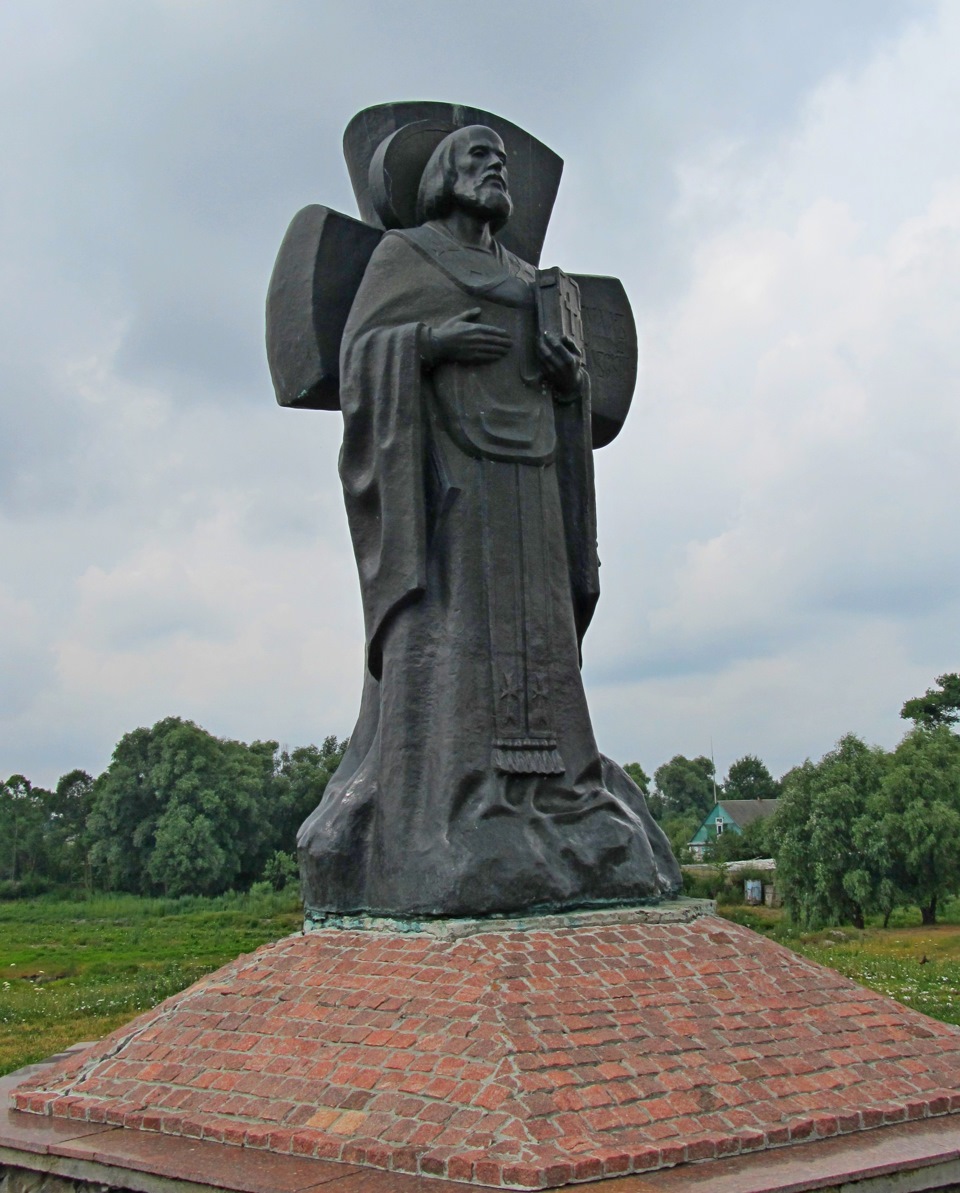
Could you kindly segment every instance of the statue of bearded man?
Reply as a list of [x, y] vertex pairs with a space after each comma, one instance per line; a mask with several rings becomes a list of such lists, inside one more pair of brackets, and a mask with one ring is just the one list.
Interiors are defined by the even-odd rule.
[[318, 809], [303, 823], [298, 841], [308, 914], [469, 915], [647, 900], [677, 893], [681, 876], [668, 844], [627, 774], [597, 751], [579, 671], [581, 642], [598, 596], [589, 376], [575, 338], [537, 325], [536, 296], [540, 273], [498, 244], [496, 234], [512, 215], [505, 148], [495, 131], [472, 125], [442, 139], [421, 174], [416, 227], [386, 232], [370, 259], [344, 331], [340, 369], [344, 434], [340, 471], [362, 590], [366, 636], [366, 672], [360, 716], [345, 756]]

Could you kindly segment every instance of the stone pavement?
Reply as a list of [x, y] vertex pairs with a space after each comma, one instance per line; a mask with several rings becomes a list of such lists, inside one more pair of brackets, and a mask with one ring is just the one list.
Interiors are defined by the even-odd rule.
[[523, 927], [507, 923], [457, 936], [331, 928], [281, 941], [235, 961], [92, 1047], [30, 1077], [13, 1091], [13, 1104], [22, 1111], [324, 1160], [487, 1185], [538, 1188], [718, 1159], [960, 1111], [960, 1029], [937, 1023], [731, 923], [704, 915], [689, 922], [658, 923], [624, 912]]

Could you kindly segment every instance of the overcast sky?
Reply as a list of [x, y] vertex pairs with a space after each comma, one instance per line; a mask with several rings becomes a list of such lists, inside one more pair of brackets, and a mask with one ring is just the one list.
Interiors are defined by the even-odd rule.
[[307, 2], [8, 0], [0, 7], [0, 303], [0, 779], [18, 771], [45, 785], [76, 765], [99, 774], [123, 732], [178, 714], [222, 736], [300, 744], [352, 731], [364, 663], [359, 593], [338, 484], [339, 415], [276, 407], [263, 352], [263, 299], [287, 221], [310, 201], [356, 213], [339, 144], [346, 121], [360, 108], [396, 98], [438, 98], [490, 109], [529, 129], [567, 162], [542, 263], [623, 278], [641, 327], [641, 377], [631, 416], [618, 440], [596, 454], [603, 596], [585, 646], [585, 675], [598, 743], [608, 755], [653, 769], [676, 753], [714, 753], [720, 774], [743, 753], [758, 753], [776, 773], [827, 750], [847, 730], [889, 747], [901, 736], [900, 704], [960, 664], [960, 4], [927, 0], [732, 0]]

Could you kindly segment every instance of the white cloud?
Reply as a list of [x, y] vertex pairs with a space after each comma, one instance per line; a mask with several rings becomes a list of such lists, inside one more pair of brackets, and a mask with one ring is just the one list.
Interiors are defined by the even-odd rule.
[[0, 548], [8, 565], [0, 595], [0, 776], [18, 770], [45, 784], [77, 764], [97, 771], [124, 730], [178, 713], [225, 735], [304, 741], [350, 732], [360, 694], [362, 635], [357, 586], [336, 474], [338, 418], [273, 407], [262, 346], [263, 294], [285, 221], [307, 201], [353, 210], [338, 143], [354, 111], [381, 100], [428, 93], [489, 107], [532, 129], [568, 159], [546, 256], [569, 269], [619, 274], [634, 297], [644, 336], [644, 385], [621, 440], [598, 455], [604, 594], [586, 649], [597, 736], [612, 754], [654, 766], [675, 751], [703, 752], [712, 724], [732, 752], [757, 752], [786, 765], [853, 727], [889, 739], [900, 702], [953, 662], [942, 654], [957, 612], [955, 536], [957, 191], [960, 145], [953, 134], [960, 11], [918, 0], [819, 0], [774, 9], [762, 0], [607, 3], [601, 18], [583, 3], [490, 0], [484, 28], [505, 31], [469, 71], [473, 12], [435, 0], [409, 6], [310, 4], [42, 3], [13, 0], [0, 9], [0, 116], [9, 184], [0, 197], [3, 399], [0, 409]]
[[[633, 458], [614, 456], [613, 492], [639, 464], [644, 480], [634, 508], [649, 512], [634, 544], [634, 568], [613, 573], [622, 593], [605, 610], [592, 661], [597, 681], [660, 692], [664, 683], [680, 685], [677, 696], [727, 722], [734, 753], [817, 753], [850, 727], [892, 743], [900, 703], [960, 660], [954, 634], [940, 639], [919, 629], [960, 615], [960, 558], [955, 545], [960, 493], [960, 339], [960, 150], [944, 145], [960, 100], [955, 58], [960, 42], [960, 13], [945, 5], [938, 28], [915, 28], [858, 75], [829, 80], [812, 96], [796, 132], [750, 174], [729, 177], [724, 154], [707, 153], [700, 168], [687, 164], [685, 178], [711, 196], [737, 184], [742, 193], [734, 217], [705, 236], [697, 248], [692, 283], [679, 302], [647, 322], [641, 440], [634, 430]], [[831, 723], [807, 716], [770, 720], [764, 686], [782, 689], [773, 707], [787, 711], [785, 679], [817, 708], [808, 674], [828, 654]], [[605, 497], [607, 551], [615, 558], [631, 534], [631, 510]], [[621, 716], [612, 735], [618, 745], [647, 731]], [[680, 202], [681, 218], [694, 220], [697, 206], [687, 194]], [[703, 751], [702, 733], [684, 752]], [[895, 173], [889, 194], [881, 181]]]

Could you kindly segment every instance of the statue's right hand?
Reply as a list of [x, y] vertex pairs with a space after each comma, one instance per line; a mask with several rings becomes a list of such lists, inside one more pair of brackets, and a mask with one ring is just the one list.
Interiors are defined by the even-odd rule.
[[424, 357], [432, 364], [448, 361], [463, 363], [482, 363], [494, 361], [507, 353], [513, 342], [512, 335], [497, 326], [475, 322], [481, 314], [481, 308], [475, 306], [427, 330]]

